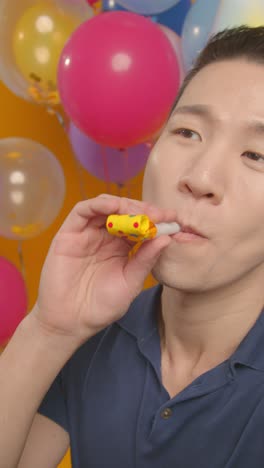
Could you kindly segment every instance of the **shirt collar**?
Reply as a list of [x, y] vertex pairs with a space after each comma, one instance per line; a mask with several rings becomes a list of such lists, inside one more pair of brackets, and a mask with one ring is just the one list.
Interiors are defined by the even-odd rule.
[[[133, 301], [124, 317], [117, 322], [121, 327], [140, 341], [144, 340], [154, 332], [157, 328], [157, 312], [160, 305], [160, 300], [163, 286], [159, 284], [151, 288], [143, 290], [139, 296]], [[241, 342], [238, 347], [232, 355], [229, 360], [232, 367], [239, 364], [258, 370], [264, 371], [264, 310], [262, 310], [255, 323]]]
[[160, 299], [163, 285], [159, 284], [153, 287], [143, 290], [137, 298], [133, 301], [124, 317], [123, 317], [117, 322], [120, 326], [139, 340], [146, 339], [150, 335], [157, 329], [157, 313], [160, 303]]
[[238, 363], [252, 368], [257, 370], [264, 371], [264, 310], [262, 310], [256, 321], [253, 326], [241, 342], [231, 357], [230, 360], [233, 366]]

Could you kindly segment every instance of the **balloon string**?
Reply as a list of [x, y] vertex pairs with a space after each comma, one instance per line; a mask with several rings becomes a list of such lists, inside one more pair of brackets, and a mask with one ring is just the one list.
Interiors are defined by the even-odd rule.
[[67, 131], [67, 125], [66, 120], [61, 113], [57, 111], [53, 111], [58, 121], [65, 131]]
[[106, 190], [108, 194], [111, 194], [111, 190], [110, 179], [109, 169], [107, 160], [106, 155], [106, 150], [104, 146], [102, 145], [100, 146], [101, 150], [101, 153], [103, 165], [104, 177], [106, 184]]
[[[78, 177], [79, 183], [80, 193], [82, 200], [86, 200], [88, 198], [88, 194], [86, 193], [85, 186], [83, 178], [83, 172], [82, 167], [75, 155], [74, 157], [74, 161], [76, 166]], [[49, 112], [54, 115], [55, 115], [59, 123], [63, 128], [68, 137], [68, 124], [66, 121], [65, 117], [58, 111], [52, 108], [48, 108], [48, 112]]]
[[17, 251], [20, 265], [20, 269], [23, 277], [25, 282], [26, 279], [26, 274], [24, 258], [22, 244], [22, 240], [18, 240]]

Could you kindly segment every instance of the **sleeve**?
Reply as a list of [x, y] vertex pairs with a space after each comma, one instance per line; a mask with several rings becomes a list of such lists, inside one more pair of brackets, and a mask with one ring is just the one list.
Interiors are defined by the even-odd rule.
[[76, 388], [81, 391], [85, 376], [89, 369], [90, 363], [97, 349], [107, 330], [107, 328], [95, 335], [77, 350], [61, 370], [50, 387], [39, 407], [37, 412], [52, 420], [64, 428], [69, 434], [70, 430], [69, 425], [71, 414], [75, 407], [72, 398], [76, 398]]
[[64, 428], [69, 433], [67, 417], [66, 400], [64, 392], [63, 384], [62, 379], [62, 370], [57, 376], [45, 396], [40, 405], [38, 409], [38, 413], [42, 414], [55, 422]]

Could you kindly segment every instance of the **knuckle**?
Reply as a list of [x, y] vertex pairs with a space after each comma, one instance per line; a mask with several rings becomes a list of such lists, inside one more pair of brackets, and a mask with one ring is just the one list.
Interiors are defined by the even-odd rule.
[[82, 207], [85, 202], [81, 201], [78, 201], [75, 205], [73, 209], [73, 210], [78, 212], [78, 210]]
[[106, 193], [102, 193], [96, 198], [117, 198], [117, 197]]

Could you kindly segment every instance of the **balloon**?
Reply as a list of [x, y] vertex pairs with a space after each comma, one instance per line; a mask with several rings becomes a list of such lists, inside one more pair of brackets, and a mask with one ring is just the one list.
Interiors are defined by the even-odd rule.
[[19, 138], [8, 138], [0, 140], [0, 235], [13, 239], [28, 239], [36, 236], [48, 227], [56, 218], [63, 204], [65, 192], [65, 181], [63, 171], [58, 161], [48, 149], [38, 143], [27, 139]]
[[33, 90], [35, 82], [44, 92], [49, 92], [54, 94], [55, 103], [59, 102], [57, 90], [57, 66], [62, 49], [66, 41], [77, 26], [77, 22], [73, 18], [61, 15], [57, 9], [46, 4], [38, 4], [28, 9], [27, 9], [17, 23], [14, 32], [13, 42], [14, 56], [18, 69], [27, 81], [32, 81], [33, 85]]
[[219, 7], [211, 33], [215, 33], [226, 28], [231, 28], [236, 26], [245, 25], [252, 27], [263, 26], [264, 18], [264, 4], [263, 0], [250, 0], [250, 2], [247, 0], [232, 0], [232, 2], [224, 0], [221, 0], [219, 6]]
[[0, 78], [11, 91], [22, 98], [41, 104], [45, 104], [49, 106], [59, 104], [59, 97], [57, 87], [57, 66], [62, 49], [70, 35], [80, 23], [93, 16], [93, 9], [87, 5], [86, 0], [45, 0], [41, 1], [29, 0], [1, 0], [0, 5]]
[[117, 2], [128, 10], [140, 14], [147, 15], [151, 15], [160, 13], [170, 8], [179, 2], [179, 0], [118, 0]]
[[190, 9], [186, 17], [183, 28], [182, 37], [182, 47], [184, 66], [187, 71], [191, 68], [198, 54], [203, 48], [205, 46], [210, 34], [211, 29], [221, 0], [201, 0], [197, 0]]
[[88, 4], [92, 7], [95, 13], [96, 14], [100, 13], [102, 11], [103, 5], [103, 1], [101, 0], [87, 0]]
[[0, 257], [0, 346], [4, 346], [12, 335], [19, 324], [26, 314], [27, 310], [27, 295], [25, 282], [21, 274], [13, 264], [3, 257]]
[[191, 6], [191, 0], [180, 0], [175, 6], [164, 12], [159, 14], [154, 17], [157, 23], [165, 25], [181, 36], [182, 32], [183, 25], [187, 14]]
[[175, 53], [169, 41], [159, 27], [149, 19], [133, 13], [120, 11], [114, 11], [101, 14], [84, 23], [76, 30], [68, 41], [62, 54], [59, 66], [59, 89], [64, 109], [72, 121], [86, 134], [96, 141], [106, 146], [118, 148], [124, 148], [138, 144], [148, 140], [162, 127], [167, 118], [179, 88], [179, 67]]
[[103, 0], [103, 11], [128, 11], [125, 9], [114, 0]]
[[161, 24], [159, 26], [171, 43], [177, 57], [179, 68], [179, 73], [180, 85], [184, 79], [185, 73], [183, 61], [182, 54], [181, 40], [180, 36], [175, 33], [174, 31], [167, 27]]
[[122, 184], [136, 175], [142, 170], [143, 170], [147, 161], [150, 149], [146, 144], [141, 144], [130, 148], [124, 151], [107, 147], [103, 147], [85, 135], [71, 122], [69, 126], [69, 137], [75, 155], [83, 167], [90, 173], [98, 178], [107, 182], [113, 182], [117, 184]]

